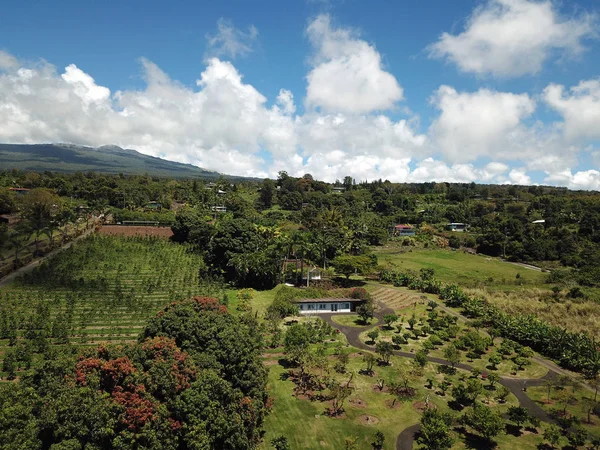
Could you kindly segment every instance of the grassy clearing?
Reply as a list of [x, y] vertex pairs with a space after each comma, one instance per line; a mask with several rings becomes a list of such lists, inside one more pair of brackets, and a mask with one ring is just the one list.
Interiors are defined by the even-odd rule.
[[466, 287], [484, 287], [491, 290], [508, 291], [516, 291], [521, 290], [525, 287], [543, 287], [545, 283], [545, 274], [537, 271], [525, 268], [493, 258], [445, 249], [407, 249], [396, 244], [392, 244], [381, 247], [374, 247], [373, 251], [377, 255], [380, 265], [389, 265], [401, 270], [411, 270], [418, 271], [423, 268], [434, 268], [436, 278], [446, 283], [457, 283]]
[[362, 319], [358, 315], [354, 314], [346, 314], [342, 315], [336, 315], [332, 316], [332, 320], [336, 323], [345, 326], [361, 327], [365, 327], [374, 325], [378, 323], [378, 319], [376, 318], [371, 319], [368, 324], [363, 323]]
[[[447, 402], [450, 398], [449, 394], [444, 396], [438, 389], [427, 389], [426, 378], [433, 378], [437, 384], [445, 379], [455, 383], [467, 374], [458, 371], [456, 375], [444, 377], [436, 372], [436, 365], [428, 364], [422, 377], [411, 384], [417, 391], [413, 398], [393, 403], [394, 397], [384, 388], [381, 392], [376, 385], [378, 379], [383, 379], [388, 383], [397, 379], [398, 368], [409, 364], [408, 359], [392, 357], [390, 366], [376, 366], [374, 376], [360, 374], [360, 369], [364, 367], [361, 354], [357, 351], [351, 356], [347, 371], [355, 373], [352, 383], [354, 390], [344, 407], [345, 411], [343, 417], [333, 418], [325, 414], [330, 402], [299, 398], [293, 395], [294, 384], [286, 376], [286, 371], [273, 357], [266, 360], [270, 370], [269, 379], [269, 389], [274, 399], [273, 409], [265, 424], [266, 434], [263, 449], [270, 449], [270, 440], [279, 435], [286, 435], [293, 449], [316, 449], [320, 448], [343, 449], [346, 437], [357, 437], [358, 449], [369, 449], [376, 430], [382, 431], [386, 438], [384, 449], [390, 450], [394, 449], [397, 435], [405, 428], [420, 421], [422, 407], [427, 399], [431, 405], [445, 411], [449, 410]], [[509, 407], [517, 404], [517, 399], [510, 395], [505, 405], [498, 405], [491, 401], [490, 405], [502, 412]], [[516, 443], [513, 436], [500, 436], [499, 441]], [[348, 380], [349, 374], [334, 376], [340, 380]], [[465, 448], [458, 442], [456, 448]]]
[[592, 302], [576, 302], [567, 298], [562, 292], [558, 300], [553, 299], [548, 293], [539, 289], [531, 289], [521, 292], [497, 292], [491, 293], [483, 289], [465, 289], [467, 293], [474, 296], [484, 298], [508, 313], [515, 315], [532, 314], [539, 318], [555, 325], [563, 327], [572, 332], [586, 331], [600, 340], [600, 304]]

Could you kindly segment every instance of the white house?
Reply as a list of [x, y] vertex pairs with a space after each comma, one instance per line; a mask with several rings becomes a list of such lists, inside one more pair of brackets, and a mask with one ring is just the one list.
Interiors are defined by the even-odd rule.
[[322, 298], [320, 299], [298, 299], [293, 302], [298, 305], [300, 314], [331, 313], [351, 312], [355, 311], [357, 306], [363, 302], [364, 300], [347, 298]]

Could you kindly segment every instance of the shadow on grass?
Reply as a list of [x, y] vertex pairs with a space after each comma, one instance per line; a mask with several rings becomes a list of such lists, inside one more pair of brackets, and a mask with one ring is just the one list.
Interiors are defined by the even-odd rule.
[[463, 429], [462, 433], [464, 437], [465, 445], [467, 449], [486, 450], [493, 449], [497, 447], [497, 443], [493, 441], [469, 432]]

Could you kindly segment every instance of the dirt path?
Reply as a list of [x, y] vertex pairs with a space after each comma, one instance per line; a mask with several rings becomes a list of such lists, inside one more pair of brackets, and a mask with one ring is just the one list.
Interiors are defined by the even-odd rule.
[[28, 273], [32, 271], [43, 262], [50, 259], [63, 250], [69, 248], [76, 242], [88, 236], [95, 231], [94, 226], [71, 241], [47, 254], [45, 256], [33, 261], [30, 263], [20, 268], [6, 276], [0, 279], [0, 288], [6, 286], [20, 276], [24, 274]]
[[[553, 363], [546, 361], [549, 364], [544, 366], [550, 370], [544, 377], [535, 379], [518, 379], [507, 377], [501, 377], [499, 383], [508, 388], [513, 395], [518, 399], [519, 405], [527, 409], [531, 415], [545, 422], [554, 423], [554, 420], [547, 414], [545, 410], [528, 397], [523, 388], [542, 385], [546, 379], [556, 378], [560, 372], [553, 369]], [[332, 320], [333, 314], [323, 314], [319, 315], [332, 326], [340, 330], [346, 337], [349, 344], [355, 347], [373, 352], [374, 348], [366, 344], [360, 340], [359, 335], [365, 331], [375, 327], [376, 325], [369, 327], [356, 327], [341, 325]], [[420, 428], [420, 424], [415, 424], [403, 430], [398, 436], [396, 442], [396, 450], [408, 450], [412, 449], [415, 434], [419, 432]], [[379, 303], [374, 314], [374, 315], [382, 324], [384, 315], [395, 312], [384, 304]], [[449, 362], [441, 358], [429, 357], [428, 361], [435, 364], [447, 365], [451, 365]], [[393, 351], [394, 355], [402, 357], [414, 359], [414, 354], [400, 351]], [[471, 371], [473, 367], [467, 364], [461, 363], [455, 366], [464, 370]], [[447, 311], [466, 320], [463, 316], [453, 311]], [[440, 305], [442, 309], [446, 310], [446, 306]]]

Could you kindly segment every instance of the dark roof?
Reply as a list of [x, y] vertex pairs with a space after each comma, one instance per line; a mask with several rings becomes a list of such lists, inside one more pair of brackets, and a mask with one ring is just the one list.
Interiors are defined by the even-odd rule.
[[364, 301], [360, 299], [346, 298], [306, 298], [304, 299], [296, 299], [292, 302], [295, 303], [312, 303], [333, 302], [360, 302]]

